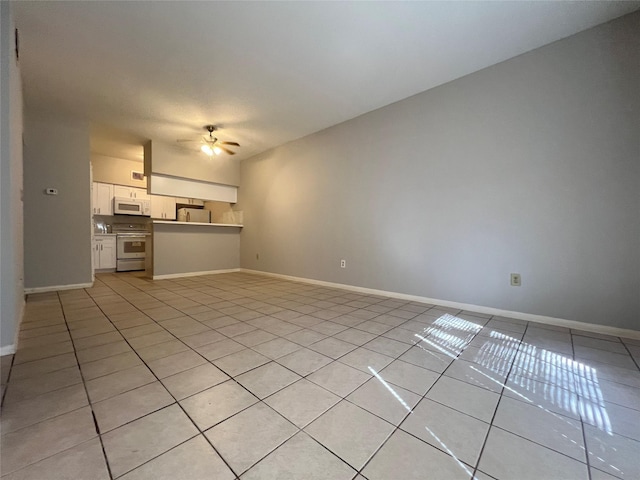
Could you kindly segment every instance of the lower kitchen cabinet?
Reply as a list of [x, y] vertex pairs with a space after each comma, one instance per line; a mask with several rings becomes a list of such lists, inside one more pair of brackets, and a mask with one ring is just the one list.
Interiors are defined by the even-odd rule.
[[110, 269], [116, 269], [116, 235], [95, 235], [93, 243], [93, 264], [95, 270]]

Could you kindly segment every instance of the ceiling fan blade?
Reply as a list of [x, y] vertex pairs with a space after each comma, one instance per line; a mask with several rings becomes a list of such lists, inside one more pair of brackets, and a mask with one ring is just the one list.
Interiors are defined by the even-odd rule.
[[178, 138], [177, 143], [200, 143], [200, 140], [186, 139], [179, 139]]
[[230, 155], [234, 155], [236, 153], [224, 147], [218, 143], [217, 142], [216, 147], [219, 148], [225, 152]]
[[240, 145], [236, 142], [219, 142], [219, 144], [226, 145], [234, 146], [239, 147]]

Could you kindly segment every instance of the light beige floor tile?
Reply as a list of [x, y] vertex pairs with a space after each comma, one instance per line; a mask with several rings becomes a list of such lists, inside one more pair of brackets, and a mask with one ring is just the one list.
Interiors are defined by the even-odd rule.
[[2, 475], [13, 472], [70, 448], [97, 436], [90, 407], [84, 407], [69, 413], [64, 414], [11, 433], [5, 433], [0, 437], [2, 457]]
[[457, 379], [468, 383], [497, 393], [501, 393], [506, 382], [506, 376], [509, 369], [499, 370], [492, 369], [484, 366], [458, 359], [451, 364], [444, 373], [445, 376]]
[[489, 423], [493, 417], [500, 397], [498, 394], [450, 377], [442, 376], [433, 386], [425, 397]]
[[136, 419], [167, 406], [175, 402], [172, 396], [169, 394], [161, 383], [157, 381], [149, 384], [93, 404], [93, 410], [101, 433], [107, 432]]
[[407, 389], [419, 395], [424, 395], [427, 391], [439, 377], [437, 373], [401, 360], [396, 360], [383, 369], [379, 374], [384, 380], [390, 383]]
[[330, 337], [313, 344], [308, 347], [308, 348], [331, 358], [336, 359], [357, 348], [356, 346], [350, 343]]
[[20, 349], [30, 348], [40, 346], [48, 346], [48, 345], [71, 340], [70, 334], [66, 331], [62, 332], [54, 333], [47, 335], [40, 336], [29, 338], [24, 338], [19, 340], [18, 347]]
[[213, 361], [214, 365], [215, 365], [230, 376], [236, 376], [248, 371], [261, 365], [268, 363], [270, 359], [250, 349], [245, 349]]
[[537, 406], [503, 396], [493, 421], [493, 425], [576, 459], [586, 463], [582, 429], [580, 422], [545, 410]]
[[185, 336], [181, 338], [182, 343], [183, 342], [192, 348], [196, 348], [222, 340], [226, 339], [225, 336], [213, 330], [210, 330], [205, 332], [194, 335]]
[[134, 367], [112, 373], [86, 382], [86, 386], [91, 402], [95, 403], [147, 384], [156, 380], [155, 376], [151, 373], [147, 366], [141, 364]]
[[278, 358], [277, 362], [302, 376], [305, 376], [332, 362], [332, 359], [312, 350], [305, 348], [303, 348], [288, 355]]
[[274, 362], [266, 364], [238, 376], [235, 380], [242, 385], [248, 390], [259, 398], [262, 399], [291, 384], [300, 379], [300, 375], [293, 372]]
[[214, 343], [195, 348], [195, 350], [210, 361], [214, 361], [220, 358], [245, 349], [244, 345], [241, 344], [230, 339], [225, 339]]
[[603, 471], [620, 478], [627, 479], [635, 479], [640, 478], [640, 462], [638, 462], [638, 456], [640, 452], [640, 442], [617, 434], [611, 434], [604, 430], [586, 424], [584, 427], [587, 447], [589, 454], [589, 460], [591, 467]]
[[[175, 337], [165, 330], [157, 331], [158, 332], [132, 337], [134, 338], [128, 337], [128, 340], [132, 347], [137, 350], [141, 350], [142, 348], [151, 346], [170, 341], [175, 339]], [[126, 332], [122, 333], [126, 336]]]
[[336, 394], [342, 397], [346, 396], [373, 376], [338, 362], [333, 362], [309, 375], [307, 378], [311, 381]]
[[136, 366], [142, 364], [142, 362], [136, 354], [132, 352], [127, 352], [99, 360], [81, 365], [82, 374], [85, 380], [86, 381]]
[[577, 461], [556, 452], [498, 428], [492, 427], [482, 454], [478, 467], [482, 471], [496, 478], [516, 478], [526, 480], [537, 480], [542, 478], [557, 479], [581, 479], [585, 480], [589, 479], [586, 464]]
[[297, 426], [301, 428], [308, 424], [330, 408], [340, 400], [341, 398], [305, 379], [302, 379], [297, 382], [283, 389], [263, 401], [270, 406]]
[[209, 363], [205, 363], [196, 367], [162, 379], [162, 382], [172, 395], [179, 400], [183, 399], [197, 393], [223, 382], [229, 380], [229, 376], [213, 365]]
[[317, 342], [326, 338], [326, 335], [309, 329], [303, 329], [286, 335], [285, 338], [298, 344], [305, 347]]
[[76, 354], [80, 364], [98, 360], [119, 354], [132, 351], [128, 344], [123, 340], [114, 342], [78, 351]]
[[11, 474], [2, 477], [3, 480], [74, 479], [110, 480], [109, 474], [99, 439], [95, 438], [21, 469]]
[[453, 480], [467, 480], [472, 476], [473, 467], [461, 464], [455, 459], [441, 450], [427, 444], [400, 430], [396, 430], [393, 434], [362, 472], [370, 480], [386, 480], [390, 479], [419, 480], [427, 478]]
[[114, 331], [83, 338], [75, 340], [74, 343], [75, 348], [79, 351], [85, 349], [120, 341], [123, 337], [120, 332]]
[[[151, 321], [151, 323], [135, 326], [124, 328], [120, 328], [120, 332], [122, 336], [129, 340], [139, 337], [150, 335], [156, 333], [164, 333], [165, 331], [161, 326]], [[162, 338], [166, 337], [163, 334]], [[149, 341], [148, 339], [145, 341]]]
[[71, 340], [47, 345], [36, 346], [28, 348], [20, 348], [14, 356], [14, 365], [18, 365], [24, 363], [56, 356], [68, 353], [73, 352], [73, 346]]
[[263, 403], [258, 403], [208, 430], [206, 436], [229, 464], [236, 473], [240, 474], [275, 449], [298, 431], [298, 428], [289, 422]]
[[365, 348], [360, 347], [348, 353], [339, 359], [339, 362], [350, 366], [371, 375], [380, 371], [394, 360], [393, 358]]
[[201, 356], [192, 350], [188, 350], [176, 354], [161, 358], [148, 362], [149, 367], [157, 377], [161, 379], [208, 362]]
[[394, 426], [364, 410], [346, 401], [342, 401], [333, 407], [305, 428], [306, 432], [356, 469], [360, 469], [394, 430]]
[[391, 357], [397, 358], [404, 353], [411, 347], [408, 344], [395, 340], [383, 337], [378, 337], [363, 345], [366, 348]]
[[450, 356], [440, 353], [436, 353], [422, 348], [418, 346], [414, 346], [398, 358], [401, 360], [413, 364], [417, 366], [431, 370], [437, 373], [442, 373], [451, 364], [453, 360]]
[[301, 346], [291, 341], [281, 338], [279, 338], [251, 347], [256, 351], [272, 359], [276, 359], [301, 349]]
[[244, 322], [237, 323], [218, 328], [217, 329], [218, 332], [228, 337], [233, 337], [250, 332], [257, 328]]
[[21, 327], [19, 334], [19, 339], [35, 338], [39, 336], [52, 334], [64, 332], [67, 332], [67, 328], [66, 323], [62, 322], [52, 325], [44, 326], [37, 328], [30, 328], [26, 329]]
[[165, 342], [136, 349], [136, 353], [147, 363], [182, 352], [189, 351], [189, 347], [178, 339], [173, 339]]
[[317, 443], [304, 432], [300, 432], [252, 468], [242, 476], [242, 480], [259, 480], [280, 478], [314, 480], [351, 480], [357, 472]]
[[113, 476], [118, 477], [198, 434], [197, 429], [178, 405], [172, 405], [109, 432], [102, 436], [104, 447]]
[[347, 397], [347, 400], [397, 426], [404, 419], [420, 400], [420, 396], [413, 393], [400, 387], [392, 385], [379, 378], [374, 377], [356, 390]]
[[53, 417], [75, 410], [88, 404], [88, 401], [84, 387], [81, 383], [50, 392], [18, 402], [9, 404], [3, 407], [2, 416], [2, 433], [5, 434], [34, 424]]
[[152, 479], [156, 480], [197, 479], [203, 479], [207, 478], [219, 480], [230, 480], [236, 477], [202, 436], [198, 436], [176, 447], [121, 477], [122, 480], [145, 480]]
[[190, 417], [201, 430], [205, 430], [250, 406], [259, 400], [236, 383], [230, 380], [215, 386], [202, 392], [180, 401], [180, 403]]
[[30, 398], [62, 388], [81, 383], [82, 381], [79, 368], [76, 365], [68, 368], [20, 380], [12, 381], [4, 399], [4, 405], [9, 405], [13, 403], [20, 402]]
[[399, 428], [438, 448], [443, 448], [442, 444], [446, 444], [448, 451], [457, 458], [468, 464], [475, 465], [485, 440], [489, 428], [489, 424], [439, 404], [427, 399], [423, 399], [408, 417], [404, 421]]

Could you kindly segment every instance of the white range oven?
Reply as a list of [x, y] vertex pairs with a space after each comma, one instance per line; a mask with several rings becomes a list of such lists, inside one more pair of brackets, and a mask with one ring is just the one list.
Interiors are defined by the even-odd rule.
[[116, 271], [132, 271], [145, 269], [146, 245], [147, 238], [150, 234], [144, 224], [113, 224], [113, 230], [116, 235]]

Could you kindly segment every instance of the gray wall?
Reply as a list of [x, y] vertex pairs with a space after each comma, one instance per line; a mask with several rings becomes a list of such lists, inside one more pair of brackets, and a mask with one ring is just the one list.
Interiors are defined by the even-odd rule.
[[125, 185], [140, 188], [147, 189], [147, 180], [135, 180], [131, 178], [131, 171], [142, 172], [144, 167], [143, 162], [100, 155], [91, 153], [91, 162], [93, 169], [93, 181], [121, 185]]
[[[89, 138], [89, 125], [81, 120], [71, 120], [53, 116], [42, 116], [30, 110], [28, 103], [25, 114], [24, 163], [25, 265], [25, 287], [30, 288], [73, 285], [91, 283], [91, 236]], [[58, 196], [44, 195], [44, 190], [49, 187], [58, 189]]]
[[14, 341], [22, 318], [24, 303], [23, 260], [22, 147], [23, 119], [23, 101], [19, 65], [15, 56], [15, 43], [14, 28], [10, 2], [1, 2], [0, 49], [1, 62], [0, 77], [0, 109], [1, 113], [0, 142], [0, 300], [0, 354], [11, 353], [15, 347]]
[[230, 227], [216, 227], [206, 226], [153, 224], [153, 276], [184, 273], [209, 271], [239, 268], [240, 264], [239, 254], [240, 248], [240, 236], [238, 228]]
[[[640, 330], [640, 101], [639, 97], [640, 73], [640, 14], [636, 13], [568, 38], [241, 162], [240, 209], [244, 210], [245, 224], [241, 240], [241, 266], [246, 268], [617, 327]], [[522, 274], [522, 287], [509, 286], [510, 272]], [[338, 268], [342, 257], [347, 260], [347, 269]]]

